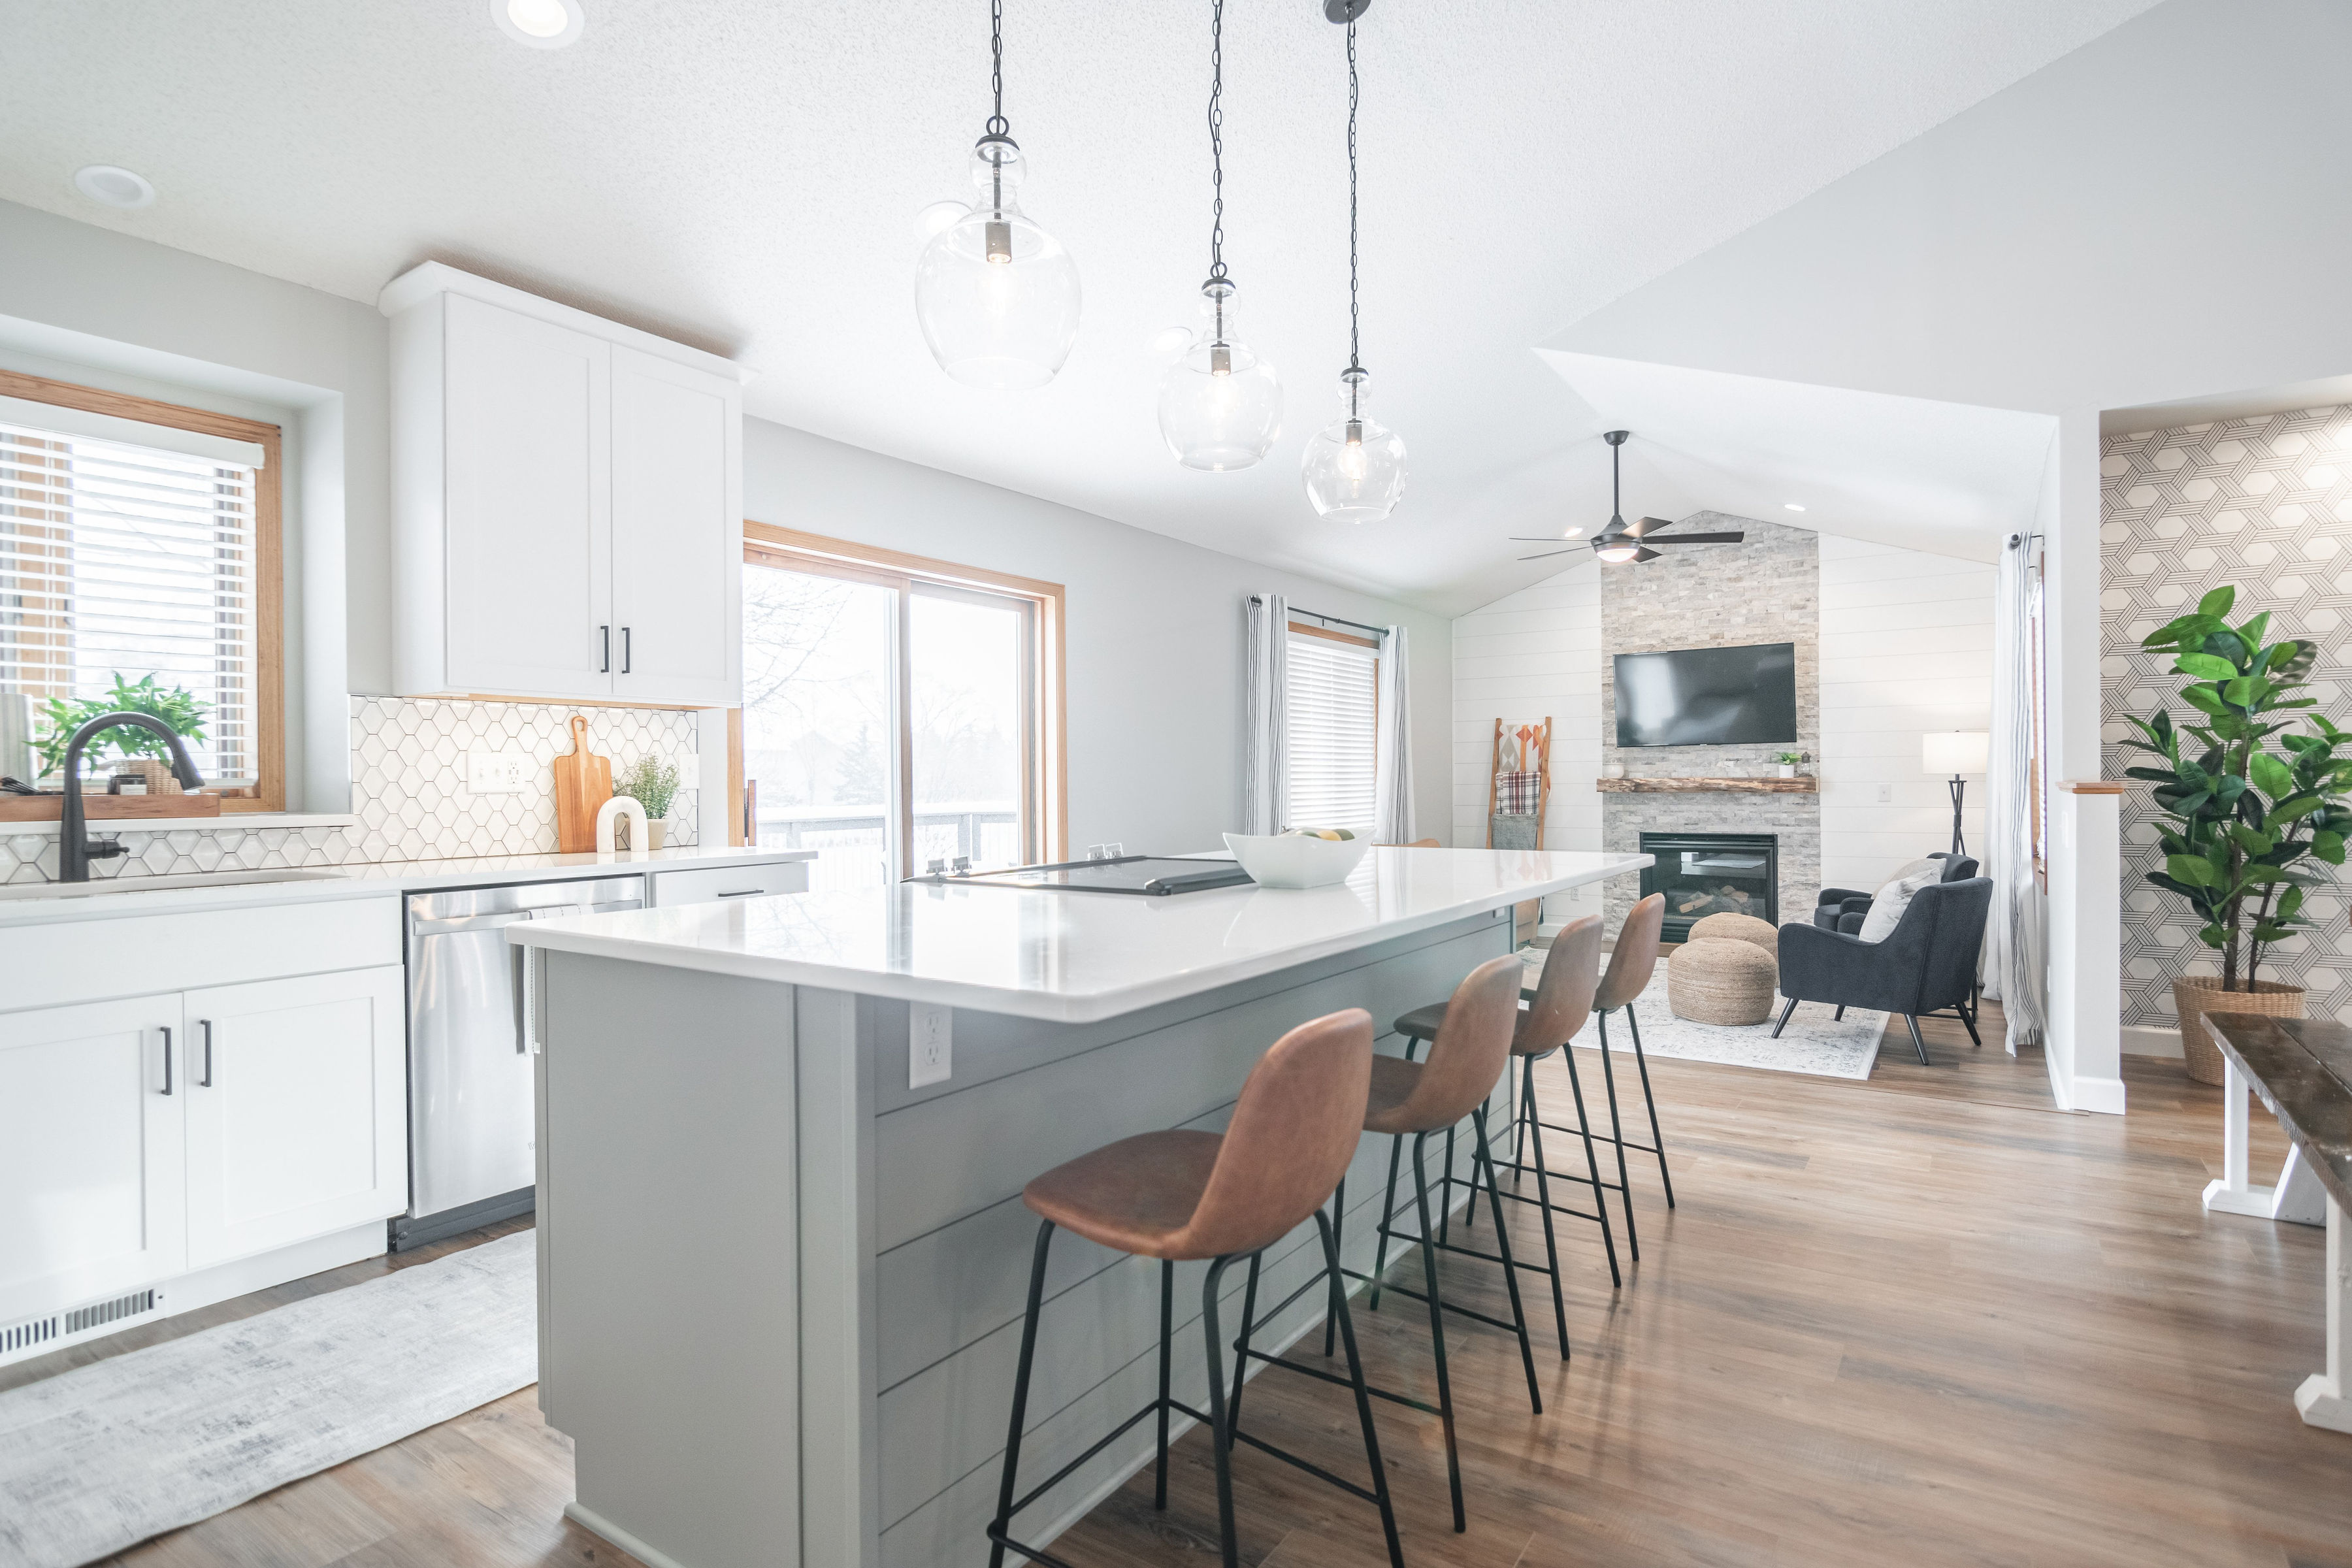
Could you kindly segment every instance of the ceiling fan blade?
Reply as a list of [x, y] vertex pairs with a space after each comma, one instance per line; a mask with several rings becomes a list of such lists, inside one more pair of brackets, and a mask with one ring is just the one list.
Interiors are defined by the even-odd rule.
[[1649, 517], [1643, 517], [1626, 526], [1624, 532], [1633, 537], [1645, 537], [1676, 525], [1675, 521]]
[[1543, 536], [1510, 536], [1509, 542], [1528, 542], [1562, 543], [1573, 541], [1580, 542], [1581, 530], [1574, 530], [1561, 535]]
[[1574, 548], [1567, 550], [1561, 550], [1540, 552], [1533, 555], [1518, 558], [1520, 562], [1525, 562], [1547, 559], [1563, 553], [1574, 553]]
[[1722, 532], [1693, 534], [1678, 534], [1670, 538], [1659, 539], [1654, 542], [1664, 545], [1712, 543], [1737, 543], [1744, 541], [1744, 532], [1729, 531]]
[[1637, 563], [1661, 558], [1663, 552], [1644, 547], [1638, 550], [1633, 560]]

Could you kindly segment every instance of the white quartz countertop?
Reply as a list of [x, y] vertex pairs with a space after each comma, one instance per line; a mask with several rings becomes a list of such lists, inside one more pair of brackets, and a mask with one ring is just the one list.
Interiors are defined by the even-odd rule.
[[403, 892], [571, 879], [574, 878], [814, 859], [814, 850], [688, 846], [643, 853], [529, 854], [453, 859], [391, 861], [284, 869], [226, 868], [223, 873], [109, 879], [105, 861], [98, 863], [93, 882], [74, 885], [15, 883], [0, 886], [0, 929], [16, 925], [358, 898], [394, 898]]
[[529, 922], [507, 928], [511, 943], [1070, 1023], [1108, 1018], [1612, 877], [1633, 873], [1653, 863], [1644, 854], [1379, 847], [1345, 884], [1304, 891], [1236, 888], [1160, 897], [914, 883], [856, 891], [823, 891]]

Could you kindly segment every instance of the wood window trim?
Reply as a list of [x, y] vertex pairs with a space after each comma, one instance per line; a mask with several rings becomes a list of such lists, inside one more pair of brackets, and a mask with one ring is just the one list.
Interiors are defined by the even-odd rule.
[[[745, 563], [888, 584], [908, 577], [1025, 598], [1035, 605], [1036, 677], [1030, 697], [1037, 725], [1036, 758], [1024, 757], [1024, 769], [1043, 764], [1037, 783], [1042, 860], [1059, 861], [1068, 858], [1066, 588], [1063, 584], [746, 520], [743, 525]], [[744, 843], [745, 801], [742, 709], [729, 709], [729, 837], [732, 846]]]
[[1318, 626], [1312, 626], [1294, 621], [1288, 623], [1288, 630], [1291, 634], [1311, 637], [1368, 649], [1377, 654], [1381, 646], [1378, 639], [1355, 634], [1337, 631]]
[[254, 478], [256, 658], [255, 717], [257, 784], [203, 792], [219, 796], [223, 814], [281, 812], [286, 809], [285, 762], [284, 582], [282, 542], [282, 431], [278, 426], [203, 409], [0, 369], [0, 395], [255, 443], [265, 448], [265, 462]]

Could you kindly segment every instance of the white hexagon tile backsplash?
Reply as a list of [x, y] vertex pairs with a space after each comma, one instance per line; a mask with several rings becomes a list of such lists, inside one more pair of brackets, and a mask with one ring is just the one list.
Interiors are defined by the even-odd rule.
[[[121, 832], [126, 856], [91, 863], [93, 877], [181, 874], [230, 868], [277, 868], [554, 852], [557, 845], [551, 787], [551, 762], [573, 749], [568, 723], [575, 714], [587, 718], [589, 749], [609, 759], [616, 774], [640, 757], [656, 754], [677, 765], [686, 783], [670, 809], [670, 843], [695, 844], [698, 816], [696, 721], [691, 711], [460, 700], [352, 698], [351, 704], [352, 826], [247, 827], [226, 816], [217, 828]], [[57, 873], [57, 841], [53, 834], [0, 833], [0, 882], [44, 880]], [[475, 795], [466, 786], [467, 755], [475, 752], [519, 752], [525, 758], [525, 788], [518, 794]]]

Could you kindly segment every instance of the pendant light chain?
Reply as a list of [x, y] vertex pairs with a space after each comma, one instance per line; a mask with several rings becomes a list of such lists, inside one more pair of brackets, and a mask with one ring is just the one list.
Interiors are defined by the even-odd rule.
[[1002, 137], [1009, 134], [1009, 124], [1003, 113], [1003, 83], [1002, 0], [992, 0], [992, 80], [993, 102], [993, 111], [986, 126], [987, 135]]
[[1222, 158], [1222, 24], [1223, 0], [1213, 0], [1213, 83], [1208, 117], [1213, 155], [1213, 211], [1211, 281], [1222, 281], [1228, 276], [1222, 257], [1223, 226]]

